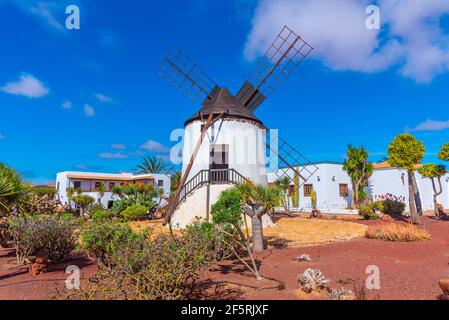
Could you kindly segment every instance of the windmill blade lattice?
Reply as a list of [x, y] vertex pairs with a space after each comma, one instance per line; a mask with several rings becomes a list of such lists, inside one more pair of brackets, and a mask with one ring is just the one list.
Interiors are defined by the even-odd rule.
[[248, 80], [244, 84], [237, 94], [237, 97], [241, 103], [247, 107], [252, 111], [256, 110], [263, 102], [267, 98], [273, 93], [277, 86], [284, 82], [293, 72], [296, 68], [310, 53], [314, 48], [310, 45], [298, 35], [286, 26], [282, 30], [263, 56], [259, 60], [254, 71]]
[[199, 103], [202, 103], [213, 95], [214, 91], [219, 89], [215, 82], [196, 64], [194, 63], [192, 59], [183, 52], [175, 47], [174, 46], [164, 58], [160, 66], [159, 75], [171, 83], [178, 89], [191, 99]]
[[267, 151], [270, 153], [266, 163], [271, 167], [276, 168], [273, 171], [279, 180], [286, 178], [288, 178], [290, 183], [294, 181], [295, 175], [298, 175], [300, 180], [298, 186], [300, 188], [304, 184], [318, 171], [318, 167], [314, 164], [301, 153], [283, 139], [279, 138], [278, 137], [276, 146], [267, 143]]

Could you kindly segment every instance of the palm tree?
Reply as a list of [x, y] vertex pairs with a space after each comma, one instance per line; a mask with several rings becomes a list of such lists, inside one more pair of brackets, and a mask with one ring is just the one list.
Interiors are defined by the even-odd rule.
[[157, 157], [153, 156], [142, 157], [140, 164], [136, 165], [136, 170], [140, 173], [154, 174], [161, 173], [165, 173], [168, 168], [168, 163], [165, 161]]
[[363, 201], [366, 195], [364, 189], [368, 184], [369, 177], [373, 174], [374, 167], [372, 163], [368, 161], [368, 152], [362, 147], [358, 148], [348, 145], [347, 153], [347, 157], [343, 164], [343, 168], [348, 174], [351, 179], [352, 183], [353, 190], [352, 197], [352, 207], [353, 207]]
[[103, 197], [106, 190], [105, 184], [102, 182], [97, 186], [96, 191], [97, 192], [99, 193], [98, 202], [101, 206], [102, 206], [102, 205], [101, 201]]
[[244, 211], [251, 218], [252, 224], [253, 247], [255, 251], [264, 251], [264, 244], [262, 220], [262, 216], [274, 210], [281, 202], [282, 198], [281, 191], [279, 188], [246, 182], [241, 184], [236, 185], [237, 190], [239, 190], [243, 197]]
[[21, 211], [23, 211], [25, 205], [29, 195], [31, 189], [30, 185], [21, 178], [20, 175], [11, 168], [1, 163], [0, 164], [0, 216], [3, 215], [8, 214], [15, 209]]
[[275, 184], [276, 184], [277, 187], [281, 189], [283, 198], [282, 201], [284, 208], [285, 211], [288, 215], [290, 212], [289, 198], [288, 194], [291, 180], [289, 177], [285, 176], [285, 177], [278, 179]]
[[177, 172], [177, 173], [171, 176], [171, 192], [176, 192], [180, 184], [182, 176], [180, 171]]

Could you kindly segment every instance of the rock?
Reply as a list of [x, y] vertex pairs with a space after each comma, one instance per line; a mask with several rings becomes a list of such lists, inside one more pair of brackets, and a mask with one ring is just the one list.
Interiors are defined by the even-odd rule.
[[449, 295], [449, 279], [440, 279], [439, 284], [444, 294], [445, 295]]
[[48, 259], [45, 254], [44, 255], [41, 251], [34, 256], [30, 258], [29, 272], [32, 276], [36, 276], [40, 274], [45, 273], [48, 271], [48, 267], [49, 263]]
[[312, 269], [310, 268], [306, 270], [301, 274], [298, 277], [298, 281], [305, 292], [309, 293], [315, 290], [320, 289], [324, 289], [328, 287], [329, 281], [327, 278], [325, 278], [321, 271], [317, 269]]
[[337, 289], [333, 288], [335, 289], [329, 289], [327, 293], [330, 300], [355, 300], [355, 296], [354, 294], [351, 290], [344, 288]]
[[382, 219], [381, 217], [381, 221], [386, 222], [393, 222], [395, 221], [391, 216], [387, 214], [383, 214]]
[[294, 259], [301, 262], [305, 261], [303, 262], [311, 262], [312, 260], [310, 256], [311, 255], [303, 254], [299, 256]]
[[322, 214], [320, 210], [318, 209], [312, 209], [311, 213], [309, 217], [309, 219], [320, 219], [322, 218]]

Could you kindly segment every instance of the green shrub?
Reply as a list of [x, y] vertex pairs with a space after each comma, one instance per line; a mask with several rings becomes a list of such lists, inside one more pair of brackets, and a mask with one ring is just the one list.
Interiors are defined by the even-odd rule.
[[242, 195], [238, 190], [233, 188], [222, 192], [217, 202], [213, 205], [211, 210], [212, 220], [215, 224], [230, 224], [235, 226], [239, 226], [243, 223], [242, 216]]
[[396, 217], [401, 216], [404, 211], [406, 206], [404, 202], [398, 201], [391, 199], [387, 199], [383, 202], [384, 206], [384, 212], [389, 215], [393, 217]]
[[97, 211], [101, 211], [106, 209], [99, 203], [93, 203], [91, 204], [86, 207], [86, 211], [92, 214]]
[[77, 218], [73, 213], [67, 212], [65, 213], [64, 213], [60, 215], [60, 219], [65, 220], [69, 220], [67, 221], [73, 220]]
[[94, 211], [92, 215], [92, 219], [96, 222], [101, 222], [112, 218], [112, 214], [110, 211], [104, 210], [96, 210], [98, 211]]
[[73, 234], [73, 227], [66, 221], [48, 216], [20, 216], [18, 217], [11, 217], [9, 221], [9, 231], [13, 239], [14, 246], [16, 250], [17, 259], [19, 263], [24, 263], [29, 257], [41, 250], [52, 262], [57, 263], [65, 261], [75, 246], [75, 238]]
[[95, 224], [87, 226], [81, 230], [81, 238], [82, 247], [88, 251], [90, 255], [95, 257], [99, 263], [108, 266], [110, 265], [110, 257], [115, 254], [120, 247], [125, 246], [132, 240], [141, 236], [138, 234], [134, 234], [128, 225], [117, 223], [104, 223], [100, 224]]
[[144, 237], [135, 237], [129, 236], [129, 229], [124, 230], [122, 225], [119, 234], [126, 234], [110, 253], [109, 259], [110, 267], [100, 266], [100, 270], [93, 277], [82, 283], [79, 290], [69, 290], [60, 298], [73, 299], [114, 300], [124, 299], [129, 300], [177, 300], [193, 298], [198, 292], [197, 281], [214, 260], [214, 254], [210, 251], [212, 239], [204, 235], [208, 233], [195, 227], [183, 233], [175, 239], [169, 235], [159, 234], [150, 241]]
[[233, 236], [232, 230], [224, 231], [224, 225], [220, 225], [213, 223], [207, 222], [197, 218], [186, 227], [185, 234], [190, 238], [196, 238], [198, 243], [204, 243], [208, 245], [207, 250], [209, 253], [209, 259], [218, 261], [226, 259], [234, 255], [234, 250], [240, 251], [240, 245], [234, 242], [236, 241], [230, 238]]
[[30, 191], [33, 193], [39, 196], [43, 196], [46, 195], [52, 198], [56, 195], [56, 189], [54, 188], [34, 188]]
[[359, 214], [361, 214], [365, 219], [370, 220], [374, 220], [379, 219], [379, 217], [376, 212], [376, 206], [380, 206], [374, 202], [372, 203], [370, 203], [362, 205], [359, 209]]
[[147, 216], [148, 208], [142, 205], [138, 204], [127, 207], [127, 208], [121, 212], [121, 216], [127, 221], [131, 221], [142, 220], [147, 219]]

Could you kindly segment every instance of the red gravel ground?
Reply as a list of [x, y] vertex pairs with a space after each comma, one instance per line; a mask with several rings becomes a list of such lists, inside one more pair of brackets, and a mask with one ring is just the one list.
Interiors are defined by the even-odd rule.
[[[212, 269], [205, 277], [203, 283], [209, 294], [208, 299], [300, 299], [322, 298], [321, 296], [308, 296], [302, 293], [297, 282], [297, 276], [308, 268], [319, 268], [331, 282], [331, 287], [343, 287], [339, 282], [349, 279], [355, 280], [359, 284], [363, 284], [367, 276], [366, 267], [373, 264], [380, 268], [380, 281], [381, 289], [367, 291], [368, 299], [435, 299], [441, 293], [438, 284], [440, 278], [449, 277], [449, 221], [437, 221], [425, 217], [424, 228], [433, 235], [430, 241], [410, 243], [397, 243], [374, 240], [361, 239], [316, 246], [266, 250], [258, 256], [262, 275], [282, 281], [286, 285], [284, 290], [273, 289], [257, 290], [238, 285], [229, 285], [229, 283], [244, 283], [248, 285], [260, 285], [255, 281], [243, 275], [251, 276], [239, 261], [222, 263]], [[1, 250], [0, 251], [0, 299], [49, 299], [53, 297], [56, 288], [62, 289], [66, 278], [65, 267], [71, 263], [80, 267], [83, 278], [90, 276], [96, 271], [96, 264], [79, 255], [74, 256], [74, 260], [66, 264], [52, 267], [51, 272], [35, 277], [28, 275], [26, 268], [15, 265], [14, 250]], [[312, 256], [312, 262], [298, 262], [293, 259], [304, 253]], [[264, 280], [263, 286], [270, 287], [277, 283]], [[379, 222], [360, 222], [368, 224]], [[218, 285], [224, 282], [228, 285]]]
[[[239, 297], [245, 299], [277, 299], [320, 298], [312, 295], [308, 297], [299, 290], [297, 278], [306, 268], [319, 268], [325, 276], [331, 280], [330, 286], [338, 288], [344, 286], [338, 282], [350, 279], [355, 280], [358, 285], [363, 285], [367, 277], [366, 270], [367, 266], [372, 265], [378, 266], [380, 270], [380, 290], [367, 290], [367, 299], [436, 299], [438, 295], [442, 293], [438, 284], [439, 278], [449, 278], [449, 221], [438, 221], [428, 218], [424, 218], [424, 227], [432, 236], [432, 240], [423, 242], [405, 243], [399, 243], [365, 239], [360, 239], [324, 245], [268, 250], [259, 256], [261, 267], [261, 273], [266, 276], [280, 280], [285, 284], [285, 290], [255, 290], [242, 287], [236, 287], [232, 297]], [[249, 283], [238, 272], [250, 275], [239, 265], [222, 264], [211, 273], [211, 277], [217, 281], [222, 280]], [[299, 262], [292, 259], [302, 254], [309, 254], [313, 262]], [[380, 222], [361, 221], [365, 224], [371, 224]], [[345, 285], [348, 289], [353, 289], [352, 285]]]

